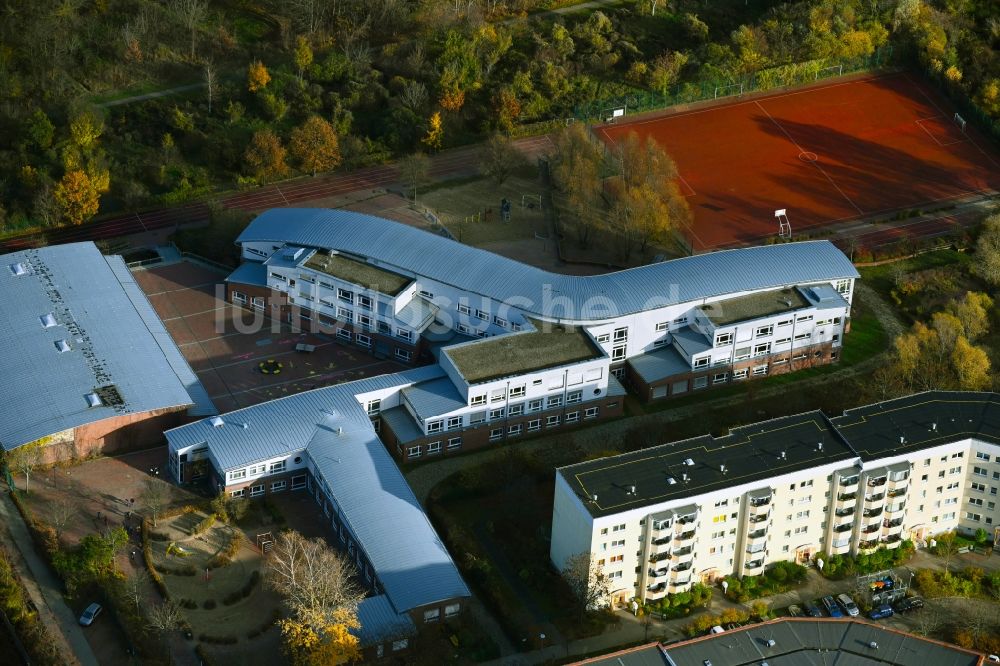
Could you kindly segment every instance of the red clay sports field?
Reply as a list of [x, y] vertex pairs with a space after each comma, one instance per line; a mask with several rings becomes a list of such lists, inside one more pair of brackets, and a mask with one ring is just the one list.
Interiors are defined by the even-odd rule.
[[978, 193], [1000, 190], [1000, 156], [969, 123], [963, 133], [954, 119], [955, 109], [925, 84], [908, 73], [890, 73], [627, 123], [597, 127], [598, 136], [611, 143], [631, 132], [653, 137], [674, 158], [694, 219], [690, 235], [696, 251], [754, 242], [778, 234], [774, 210], [786, 208], [794, 232], [903, 209], [915, 209]]

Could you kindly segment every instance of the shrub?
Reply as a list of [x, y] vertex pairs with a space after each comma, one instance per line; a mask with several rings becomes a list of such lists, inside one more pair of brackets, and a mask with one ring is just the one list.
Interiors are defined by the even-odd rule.
[[198, 604], [193, 600], [185, 598], [180, 601], [179, 604], [182, 607], [188, 609], [198, 609]]
[[[215, 600], [210, 598], [205, 600], [202, 604], [202, 608], [206, 610], [211, 610], [215, 608], [217, 604]], [[201, 637], [200, 640], [204, 640]]]
[[255, 569], [251, 574], [248, 581], [241, 590], [235, 591], [224, 598], [222, 602], [226, 605], [232, 605], [251, 595], [260, 578], [260, 573]]
[[169, 541], [170, 537], [166, 533], [160, 532], [150, 532], [149, 537], [152, 541], [162, 542]]
[[202, 534], [210, 529], [214, 524], [216, 520], [215, 514], [210, 514], [191, 529], [191, 535], [197, 535]]
[[225, 549], [210, 560], [207, 566], [210, 568], [218, 568], [230, 564], [240, 549], [244, 536], [240, 530], [234, 529], [231, 535], [230, 540]]

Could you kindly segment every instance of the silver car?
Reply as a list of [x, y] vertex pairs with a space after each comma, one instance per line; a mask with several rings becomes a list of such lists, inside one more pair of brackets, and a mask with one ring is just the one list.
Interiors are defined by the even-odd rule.
[[97, 603], [93, 603], [88, 606], [80, 617], [79, 620], [80, 625], [85, 626], [90, 626], [100, 614], [102, 611], [102, 606]]

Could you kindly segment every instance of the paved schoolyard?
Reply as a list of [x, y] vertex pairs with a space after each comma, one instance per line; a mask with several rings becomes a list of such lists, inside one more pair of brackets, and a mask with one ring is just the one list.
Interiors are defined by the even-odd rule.
[[[397, 371], [405, 367], [392, 361], [378, 359], [365, 349], [340, 343], [325, 333], [293, 330], [290, 326], [225, 302], [224, 274], [195, 263], [184, 261], [135, 271], [136, 279], [220, 411], [224, 412], [315, 388]], [[272, 359], [282, 364], [281, 373], [275, 375], [263, 374], [258, 367], [261, 362]], [[316, 349], [311, 353], [295, 352], [297, 343], [313, 344]]]

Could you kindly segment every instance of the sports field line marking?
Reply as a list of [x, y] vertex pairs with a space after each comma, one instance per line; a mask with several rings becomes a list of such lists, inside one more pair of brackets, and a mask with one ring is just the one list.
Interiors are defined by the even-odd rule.
[[[939, 111], [940, 114], [948, 118], [948, 115], [932, 98], [925, 93], [922, 87], [917, 84], [904, 72], [900, 75], [920, 93], [929, 104]], [[975, 141], [967, 135], [969, 143], [975, 147], [995, 166], [1000, 168], [1000, 164], [986, 151]]]
[[[729, 104], [722, 104], [702, 109], [690, 110], [653, 118], [622, 123], [615, 126], [620, 128], [657, 122], [661, 122], [677, 118], [716, 111], [721, 109], [753, 104], [757, 104], [757, 99]], [[839, 87], [874, 81], [885, 78], [900, 76], [900, 73], [888, 73], [866, 78], [802, 90], [789, 92], [773, 95], [765, 95], [764, 101], [783, 98], [798, 95], [807, 94]], [[605, 135], [608, 140], [614, 142], [609, 138], [605, 130]], [[607, 128], [601, 127], [602, 132]]]
[[697, 196], [697, 193], [683, 177], [679, 172], [678, 174], [678, 178], [690, 192], [692, 194], [687, 194], [683, 195], [685, 199], [686, 197]]
[[967, 135], [964, 139], [943, 143], [931, 132], [923, 124], [924, 121], [937, 120], [941, 118], [941, 116], [935, 116], [935, 117], [924, 119], [919, 119], [914, 122], [923, 129], [938, 145], [942, 147], [968, 142], [970, 141]]
[[[817, 160], [808, 163], [816, 168], [845, 199], [854, 208], [862, 215], [865, 212], [852, 201], [835, 182], [832, 178], [822, 167]], [[757, 106], [788, 139], [801, 153], [806, 152], [792, 137], [781, 125], [759, 102], [754, 101]]]

